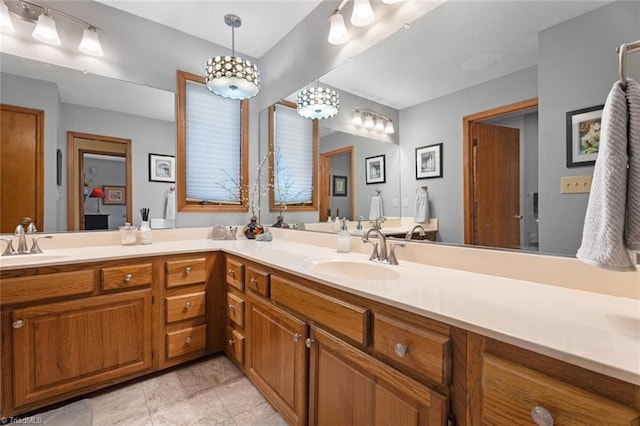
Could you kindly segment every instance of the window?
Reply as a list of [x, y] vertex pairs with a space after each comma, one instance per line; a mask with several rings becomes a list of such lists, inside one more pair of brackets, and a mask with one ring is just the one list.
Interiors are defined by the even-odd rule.
[[270, 125], [269, 150], [271, 154], [270, 160], [271, 180], [272, 186], [270, 190], [270, 211], [278, 211], [285, 204], [288, 211], [312, 211], [317, 210], [317, 186], [318, 124], [317, 120], [306, 119], [298, 115], [294, 103], [283, 101], [270, 107], [269, 115]]
[[178, 146], [177, 158], [178, 178], [177, 182], [179, 211], [230, 212], [247, 212], [246, 187], [248, 180], [247, 162], [248, 146], [247, 134], [248, 112], [248, 101], [233, 100], [214, 95], [206, 88], [204, 77], [177, 71], [177, 82], [178, 104], [177, 110]]

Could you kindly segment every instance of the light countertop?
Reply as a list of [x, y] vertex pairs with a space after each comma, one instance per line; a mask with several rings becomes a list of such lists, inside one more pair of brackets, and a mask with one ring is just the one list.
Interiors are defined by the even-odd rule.
[[317, 273], [305, 266], [310, 260], [331, 259], [368, 262], [368, 254], [355, 253], [339, 254], [335, 249], [286, 241], [259, 242], [247, 240], [217, 241], [209, 239], [154, 242], [150, 245], [121, 246], [117, 245], [46, 250], [45, 254], [0, 257], [0, 270], [126, 258], [220, 250], [271, 266], [342, 290], [378, 301], [427, 317], [568, 362], [640, 386], [640, 300], [590, 292], [515, 279], [403, 261], [397, 266], [377, 264], [398, 272], [398, 279], [369, 281], [360, 279], [338, 278]]

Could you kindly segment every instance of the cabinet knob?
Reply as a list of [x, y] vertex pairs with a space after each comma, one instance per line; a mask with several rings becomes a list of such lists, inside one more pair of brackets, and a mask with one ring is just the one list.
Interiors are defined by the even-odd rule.
[[231, 304], [229, 304], [228, 307], [229, 311], [235, 311], [235, 306]]
[[531, 416], [534, 422], [538, 426], [553, 426], [554, 422], [552, 414], [545, 408], [540, 406], [535, 406], [531, 412]]
[[314, 342], [314, 339], [310, 338], [306, 338], [305, 341], [305, 346], [310, 349]]
[[254, 278], [251, 278], [250, 280], [250, 284], [255, 287], [257, 287], [258, 283], [258, 280]]
[[13, 322], [12, 326], [14, 329], [18, 329], [23, 327], [24, 323], [23, 324], [23, 320], [17, 320]]
[[192, 344], [193, 340], [191, 336], [189, 336], [185, 339], [185, 343], [188, 345]]
[[233, 346], [235, 344], [234, 340], [230, 339], [229, 338], [228, 343], [229, 346]]
[[191, 273], [192, 272], [192, 268], [190, 267], [186, 267], [184, 271], [187, 275]]
[[133, 275], [129, 273], [125, 275], [124, 280], [127, 282], [131, 281], [133, 279]]
[[294, 343], [295, 341], [296, 343], [300, 341], [302, 337], [302, 335], [298, 333], [295, 333], [293, 336]]
[[228, 269], [228, 275], [233, 276], [235, 276], [235, 271], [232, 269]]
[[397, 343], [394, 347], [395, 354], [402, 358], [406, 356], [409, 351], [409, 350], [408, 346], [400, 343]]
[[186, 302], [184, 306], [185, 309], [187, 310], [191, 308], [192, 306], [191, 302]]

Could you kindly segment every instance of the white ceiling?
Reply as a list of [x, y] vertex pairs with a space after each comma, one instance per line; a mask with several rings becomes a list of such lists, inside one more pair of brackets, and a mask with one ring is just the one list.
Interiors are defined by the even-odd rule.
[[[449, 0], [381, 43], [321, 78], [322, 82], [356, 95], [400, 110], [537, 64], [537, 36], [539, 31], [602, 6], [611, 1], [543, 0]], [[222, 21], [225, 14], [234, 13], [241, 17], [243, 24], [236, 32], [236, 50], [259, 59], [319, 4], [320, 0], [240, 0], [230, 1], [208, 0], [191, 1], [169, 0], [97, 0], [103, 3], [226, 47], [231, 47], [230, 28], [224, 25], [210, 25]]]

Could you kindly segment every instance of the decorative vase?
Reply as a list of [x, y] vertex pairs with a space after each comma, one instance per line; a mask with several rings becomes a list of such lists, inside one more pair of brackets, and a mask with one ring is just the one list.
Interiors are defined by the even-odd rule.
[[149, 221], [142, 221], [141, 224], [139, 231], [140, 233], [140, 243], [143, 244], [151, 244], [153, 241], [153, 236], [152, 231], [149, 225]]
[[289, 224], [286, 223], [282, 215], [278, 215], [280, 216], [277, 216], [277, 221], [272, 226], [275, 228], [289, 228]]
[[247, 239], [255, 239], [256, 236], [262, 234], [264, 230], [263, 226], [257, 223], [257, 218], [254, 214], [251, 218], [249, 223], [243, 227], [243, 231]]

